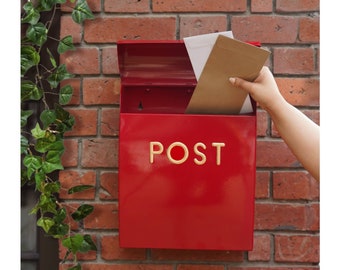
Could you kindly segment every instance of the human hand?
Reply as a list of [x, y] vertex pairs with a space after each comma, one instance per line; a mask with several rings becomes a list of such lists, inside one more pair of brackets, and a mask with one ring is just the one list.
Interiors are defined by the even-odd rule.
[[229, 78], [230, 83], [235, 86], [240, 88], [246, 91], [251, 95], [254, 100], [258, 102], [261, 107], [266, 110], [269, 111], [275, 110], [276, 106], [279, 106], [279, 104], [285, 101], [280, 92], [277, 85], [275, 80], [271, 72], [267, 66], [264, 66], [261, 70], [258, 77], [252, 82], [247, 81], [240, 78], [235, 78], [233, 77]]

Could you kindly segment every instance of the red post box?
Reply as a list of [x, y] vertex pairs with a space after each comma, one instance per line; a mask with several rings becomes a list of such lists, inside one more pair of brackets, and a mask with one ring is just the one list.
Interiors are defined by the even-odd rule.
[[228, 250], [251, 250], [253, 246], [254, 204], [256, 134], [256, 107], [254, 103], [254, 112], [246, 115], [218, 115], [188, 114], [184, 113], [197, 82], [184, 43], [180, 41], [120, 41], [118, 45], [118, 55], [121, 78], [120, 134], [119, 145], [119, 235], [121, 247], [142, 248], [154, 248]]

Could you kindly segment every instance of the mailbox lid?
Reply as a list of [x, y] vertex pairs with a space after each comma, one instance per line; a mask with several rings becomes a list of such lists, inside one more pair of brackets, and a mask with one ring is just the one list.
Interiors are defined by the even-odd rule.
[[144, 84], [171, 85], [196, 85], [197, 82], [193, 70], [184, 42], [182, 40], [158, 41], [140, 41], [118, 41], [117, 46], [119, 68], [122, 82], [122, 84]]

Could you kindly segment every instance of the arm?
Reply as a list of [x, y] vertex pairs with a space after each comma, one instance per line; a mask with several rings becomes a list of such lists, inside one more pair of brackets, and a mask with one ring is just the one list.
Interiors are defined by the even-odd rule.
[[319, 145], [320, 139], [319, 130], [319, 126], [312, 121], [301, 112], [285, 100], [280, 93], [274, 78], [268, 67], [263, 67], [257, 79], [253, 82], [246, 81], [240, 78], [230, 78], [230, 83], [248, 92], [259, 104], [262, 108], [268, 112], [272, 119], [282, 138], [302, 165], [308, 170], [315, 179], [319, 180], [320, 171], [319, 170]]

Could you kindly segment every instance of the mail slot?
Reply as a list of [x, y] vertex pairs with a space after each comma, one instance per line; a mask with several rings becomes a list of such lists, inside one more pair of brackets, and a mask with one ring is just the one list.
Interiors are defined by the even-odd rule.
[[253, 244], [254, 204], [256, 133], [256, 107], [253, 101], [253, 112], [239, 115], [204, 114], [186, 114], [185, 111], [197, 83], [185, 45], [182, 41], [119, 41], [117, 47], [121, 81], [120, 125], [119, 146], [119, 232], [120, 246], [126, 248], [158, 248], [214, 250], [252, 250]]

